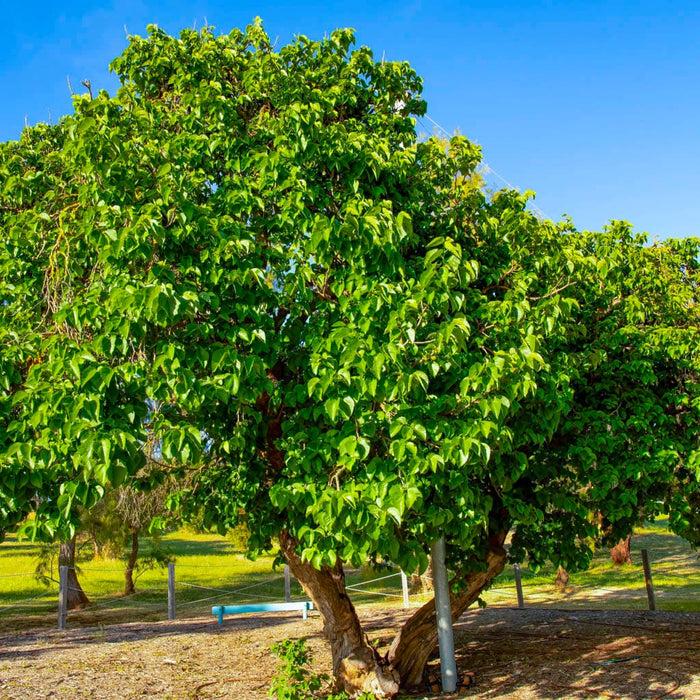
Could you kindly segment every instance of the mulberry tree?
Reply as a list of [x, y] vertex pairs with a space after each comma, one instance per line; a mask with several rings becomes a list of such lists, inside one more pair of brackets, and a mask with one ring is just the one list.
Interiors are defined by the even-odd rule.
[[155, 439], [163, 460], [189, 484], [174, 506], [206, 515], [208, 525], [224, 530], [246, 519], [251, 553], [276, 546], [322, 614], [339, 688], [386, 697], [420, 683], [425, 663], [436, 642], [434, 603], [429, 602], [409, 618], [384, 656], [369, 644], [345, 588], [343, 567], [385, 557], [409, 571], [426, 568], [431, 542], [444, 535], [452, 581], [452, 608], [455, 619], [488, 587], [506, 564], [505, 536], [512, 531], [511, 558], [554, 561], [572, 570], [587, 565], [592, 537], [620, 538], [638, 518], [669, 510], [679, 532], [692, 533], [698, 518], [698, 240], [647, 246], [620, 222], [600, 234], [580, 234], [570, 225], [541, 221], [526, 209], [528, 196], [505, 190], [489, 197], [478, 185], [479, 148], [463, 137], [418, 139], [415, 118], [425, 113], [420, 79], [407, 63], [377, 62], [368, 48], [355, 49], [351, 30], [336, 31], [320, 42], [301, 37], [281, 48], [273, 47], [259, 22], [226, 35], [186, 29], [177, 39], [152, 26], [146, 38], [135, 36], [111, 68], [122, 81], [118, 93], [76, 96], [73, 113], [54, 126], [38, 125], [0, 147], [0, 512], [5, 530], [34, 512], [24, 529], [35, 536], [71, 537], [80, 509], [94, 505], [109, 487], [131, 482], [145, 465], [144, 444]]

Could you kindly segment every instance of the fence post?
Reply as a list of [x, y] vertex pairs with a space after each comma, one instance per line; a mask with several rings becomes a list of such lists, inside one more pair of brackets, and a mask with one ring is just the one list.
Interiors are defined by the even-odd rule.
[[516, 590], [518, 603], [518, 608], [522, 609], [524, 606], [521, 577], [521, 572], [519, 564], [514, 564], [514, 570]]
[[59, 581], [58, 604], [58, 630], [66, 630], [67, 601], [68, 587], [68, 566], [59, 566]]
[[284, 576], [285, 598], [286, 603], [291, 601], [291, 582], [290, 569], [288, 564], [285, 564], [284, 569]]
[[175, 620], [175, 564], [171, 562], [168, 566], [168, 620]]
[[645, 580], [649, 609], [653, 611], [656, 610], [655, 603], [655, 598], [650, 566], [648, 558], [648, 553], [646, 549], [642, 549], [641, 551]]
[[441, 537], [432, 544], [432, 558], [435, 604], [437, 621], [442, 687], [443, 692], [448, 693], [455, 692], [457, 685], [456, 662], [452, 622], [451, 606], [445, 558], [445, 538]]
[[409, 600], [408, 581], [407, 576], [403, 570], [401, 570], [402, 591], [403, 595], [403, 605], [404, 609], [409, 609]]

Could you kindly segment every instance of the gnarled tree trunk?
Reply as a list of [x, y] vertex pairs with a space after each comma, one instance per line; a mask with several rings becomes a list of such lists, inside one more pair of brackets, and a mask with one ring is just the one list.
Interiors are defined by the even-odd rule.
[[612, 560], [616, 565], [620, 566], [624, 564], [632, 564], [631, 553], [631, 534], [624, 539], [621, 539], [614, 547], [610, 549]]
[[310, 563], [302, 561], [296, 551], [297, 541], [285, 531], [280, 534], [280, 544], [282, 552], [294, 575], [317, 607], [324, 621], [324, 632], [331, 646], [334, 676], [339, 690], [344, 690], [353, 698], [365, 692], [373, 693], [377, 698], [391, 698], [399, 691], [398, 678], [367, 642], [355, 609], [346, 591], [344, 570], [340, 561], [333, 567], [324, 566], [318, 571]]
[[[393, 668], [399, 672], [401, 688], [415, 688], [421, 684], [426, 663], [438, 643], [435, 604], [434, 599], [424, 605], [409, 618], [395, 638], [387, 655], [387, 659]], [[465, 580], [465, 587], [457, 594], [450, 592], [450, 598], [453, 622], [456, 622], [466, 609], [478, 598], [481, 593], [503, 570], [506, 560], [506, 551], [502, 548], [507, 533], [499, 533], [491, 537], [490, 547], [486, 557], [486, 571], [469, 574]]]
[[74, 610], [83, 608], [89, 604], [89, 600], [82, 588], [78, 579], [75, 564], [76, 536], [69, 541], [60, 543], [59, 558], [59, 566], [64, 566], [68, 567], [67, 585], [68, 589], [66, 602], [68, 610]]
[[139, 532], [137, 528], [132, 528], [131, 535], [132, 544], [125, 572], [125, 585], [124, 594], [129, 595], [135, 592], [135, 587], [133, 577], [133, 573], [137, 561], [139, 548], [139, 541], [138, 536]]

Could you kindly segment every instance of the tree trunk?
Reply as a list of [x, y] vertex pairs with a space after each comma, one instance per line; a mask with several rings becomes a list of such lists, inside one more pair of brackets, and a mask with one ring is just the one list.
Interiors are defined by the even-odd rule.
[[137, 561], [139, 548], [139, 532], [137, 528], [132, 528], [131, 535], [131, 540], [132, 544], [125, 572], [125, 584], [124, 595], [132, 595], [135, 591], [135, 587], [133, 577], [133, 573]]
[[568, 584], [569, 579], [569, 575], [568, 571], [561, 566], [559, 566], [557, 571], [557, 575], [555, 581], [555, 588], [563, 593], [565, 591]]
[[323, 566], [319, 571], [309, 563], [302, 561], [296, 550], [298, 542], [284, 530], [280, 535], [281, 550], [294, 575], [317, 607], [324, 621], [324, 633], [331, 646], [334, 678], [339, 691], [344, 691], [353, 698], [364, 693], [373, 693], [376, 698], [392, 698], [399, 691], [398, 678], [367, 642], [355, 609], [346, 591], [344, 571], [339, 559], [334, 567]]
[[89, 600], [82, 588], [79, 582], [75, 566], [76, 536], [69, 541], [60, 543], [59, 558], [59, 566], [64, 566], [68, 567], [67, 585], [67, 610], [76, 610], [81, 609], [89, 604]]
[[610, 551], [613, 563], [619, 566], [632, 563], [631, 554], [631, 534], [624, 539], [621, 539]]
[[90, 529], [90, 538], [92, 542], [93, 548], [93, 554], [94, 558], [99, 558], [100, 554], [100, 550], [94, 526]]
[[[393, 668], [398, 671], [402, 688], [415, 688], [421, 685], [426, 664], [438, 642], [435, 603], [434, 598], [416, 611], [403, 626], [395, 638], [387, 655], [388, 660]], [[486, 570], [467, 575], [464, 581], [466, 585], [456, 594], [450, 591], [450, 598], [453, 622], [457, 621], [464, 611], [478, 598], [481, 593], [502, 571], [505, 565], [507, 555], [503, 545], [507, 533], [499, 533], [492, 536], [485, 562], [487, 566]]]
[[433, 592], [434, 588], [433, 583], [432, 560], [429, 560], [428, 569], [421, 575], [418, 571], [412, 575], [410, 584], [412, 593], [428, 594]]

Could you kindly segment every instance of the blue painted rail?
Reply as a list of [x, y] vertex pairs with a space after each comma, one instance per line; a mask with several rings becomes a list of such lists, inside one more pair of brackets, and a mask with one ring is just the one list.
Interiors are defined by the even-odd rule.
[[307, 619], [309, 610], [314, 608], [312, 601], [301, 601], [299, 602], [293, 602], [258, 604], [222, 605], [212, 607], [212, 614], [218, 616], [219, 624], [223, 624], [223, 617], [227, 614], [236, 614], [260, 612], [301, 611], [303, 619]]

